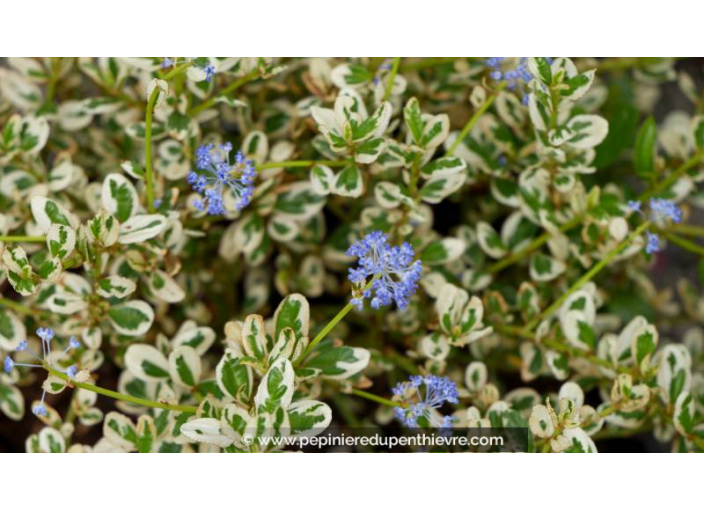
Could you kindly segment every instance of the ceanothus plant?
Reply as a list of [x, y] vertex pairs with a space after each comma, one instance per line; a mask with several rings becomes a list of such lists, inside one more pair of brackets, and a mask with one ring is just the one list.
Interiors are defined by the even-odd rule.
[[[7, 58], [0, 66], [0, 376], [0, 413], [16, 423], [8, 442], [31, 452], [252, 452], [294, 450], [297, 446], [272, 439], [313, 438], [332, 427], [375, 428], [401, 434], [420, 428], [451, 434], [467, 429], [524, 428], [530, 452], [593, 452], [619, 448], [618, 438], [648, 434], [671, 451], [704, 451], [704, 227], [704, 193], [704, 98], [686, 60], [643, 57], [605, 59], [553, 57], [379, 58], [160, 57], [156, 58]], [[673, 110], [661, 85], [676, 80], [689, 110]]]

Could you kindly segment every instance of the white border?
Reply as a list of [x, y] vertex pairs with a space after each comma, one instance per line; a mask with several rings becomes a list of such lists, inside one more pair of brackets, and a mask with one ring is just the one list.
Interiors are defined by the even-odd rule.
[[21, 2], [11, 0], [3, 4], [0, 37], [3, 48], [15, 53], [44, 55], [47, 50], [73, 55], [89, 50], [93, 54], [264, 54], [268, 55], [333, 53], [353, 55], [402, 54], [418, 56], [449, 56], [453, 54], [506, 54], [527, 53], [658, 56], [680, 54], [701, 48], [701, 32], [704, 4], [691, 0], [642, 0], [637, 2], [613, 0], [572, 1], [566, 0], [496, 0], [492, 1], [466, 0], [261, 0], [249, 1], [199, 0], [192, 2], [181, 0], [39, 0]]

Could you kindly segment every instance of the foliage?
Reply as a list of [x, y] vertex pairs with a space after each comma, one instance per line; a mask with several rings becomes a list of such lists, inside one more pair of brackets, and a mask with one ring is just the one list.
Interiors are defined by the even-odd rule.
[[[701, 182], [704, 178], [704, 96], [673, 58], [570, 59], [565, 57], [505, 58], [164, 58], [8, 58], [0, 70], [0, 348], [5, 370], [0, 376], [0, 411], [10, 420], [22, 420], [28, 407], [43, 426], [26, 436], [26, 451], [246, 452], [291, 449], [262, 439], [312, 437], [331, 426], [442, 429], [527, 427], [530, 452], [596, 452], [604, 439], [649, 433], [674, 451], [704, 451], [704, 298], [694, 277], [670, 281], [675, 258], [704, 267]], [[691, 108], [652, 116], [664, 83], [676, 80]], [[83, 439], [90, 428], [102, 429], [102, 438], [90, 445]]]

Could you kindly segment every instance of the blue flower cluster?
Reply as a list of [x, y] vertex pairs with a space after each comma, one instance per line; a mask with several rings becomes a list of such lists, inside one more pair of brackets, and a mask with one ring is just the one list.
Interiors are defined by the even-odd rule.
[[[654, 223], [662, 225], [668, 221], [675, 223], [680, 223], [683, 218], [681, 209], [671, 200], [659, 198], [651, 198], [649, 202], [649, 220]], [[658, 252], [661, 248], [659, 236], [651, 231], [646, 231], [646, 244], [645, 249], [646, 253], [651, 254]], [[640, 201], [632, 200], [627, 202], [627, 206], [630, 211], [644, 214], [642, 210], [642, 205]]]
[[524, 87], [534, 78], [528, 69], [527, 61], [527, 57], [521, 57], [519, 61], [518, 66], [510, 70], [502, 71], [502, 65], [507, 57], [491, 57], [486, 60], [486, 64], [491, 70], [489, 74], [490, 78], [496, 81], [505, 81], [507, 89], [512, 91], [519, 90], [522, 95], [522, 104], [528, 105], [529, 96]]
[[[372, 297], [371, 306], [375, 309], [389, 305], [393, 302], [402, 310], [407, 307], [410, 297], [415, 293], [422, 270], [421, 262], [414, 259], [415, 254], [410, 244], [404, 242], [401, 246], [391, 247], [388, 242], [388, 236], [380, 231], [373, 231], [363, 239], [356, 242], [347, 250], [347, 255], [359, 258], [359, 267], [349, 269], [349, 278], [361, 293], [350, 301], [361, 310], [363, 306], [363, 299]], [[367, 281], [368, 277], [373, 278], [370, 285]]]
[[[36, 332], [42, 343], [42, 357], [30, 350], [27, 340], [21, 341], [16, 349], [17, 352], [25, 351], [40, 362], [40, 364], [20, 363], [16, 362], [8, 355], [4, 360], [4, 371], [9, 375], [16, 366], [36, 368], [43, 368], [52, 361], [51, 354], [51, 343], [55, 335], [54, 331], [50, 328], [39, 327]], [[47, 416], [48, 413], [45, 404], [46, 390], [44, 390], [40, 402], [32, 407], [33, 414], [40, 416]], [[65, 371], [59, 368], [53, 367], [56, 370], [64, 372], [71, 380], [75, 378], [78, 373], [78, 369], [75, 365], [71, 365]], [[73, 335], [69, 341], [68, 345], [61, 355], [67, 354], [69, 350], [78, 348], [82, 345]]]
[[446, 377], [441, 377], [434, 375], [412, 376], [408, 382], [400, 383], [392, 390], [393, 394], [401, 398], [402, 402], [406, 403], [408, 407], [395, 407], [395, 417], [408, 427], [419, 427], [418, 419], [424, 418], [432, 426], [440, 428], [450, 428], [454, 419], [450, 416], [445, 416], [439, 419], [437, 413], [433, 413], [432, 409], [439, 409], [445, 403], [457, 404], [459, 395], [456, 384]]
[[212, 215], [220, 215], [226, 212], [222, 194], [228, 190], [234, 194], [237, 199], [235, 206], [239, 212], [250, 203], [254, 188], [253, 183], [257, 174], [255, 170], [253, 161], [246, 159], [242, 153], [238, 151], [234, 159], [234, 163], [230, 163], [230, 153], [233, 147], [229, 142], [216, 147], [212, 144], [202, 145], [196, 151], [196, 166], [207, 173], [202, 175], [195, 172], [190, 172], [187, 179], [194, 190], [204, 195], [203, 199], [198, 200], [195, 205], [202, 212], [207, 206], [207, 212]]
[[651, 198], [649, 205], [650, 207], [650, 218], [652, 222], [661, 223], [669, 220], [675, 223], [679, 223], [682, 221], [683, 217], [681, 209], [676, 205], [674, 201], [660, 198]]

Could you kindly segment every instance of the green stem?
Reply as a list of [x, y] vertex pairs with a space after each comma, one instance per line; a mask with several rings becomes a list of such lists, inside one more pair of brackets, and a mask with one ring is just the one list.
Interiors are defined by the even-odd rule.
[[172, 79], [181, 73], [187, 70], [193, 63], [190, 61], [176, 66], [163, 77], [163, 80], [168, 81]]
[[[152, 162], [152, 134], [153, 112], [155, 104], [161, 91], [160, 86], [156, 86], [149, 97], [146, 109], [145, 130], [145, 170], [147, 203], [147, 208], [150, 214], [155, 213], [154, 198], [154, 180]], [[163, 80], [168, 81], [185, 71], [191, 66], [191, 61], [177, 66], [164, 76]]]
[[110, 390], [88, 383], [84, 383], [73, 381], [65, 374], [45, 364], [44, 369], [52, 375], [65, 381], [69, 382], [72, 386], [80, 388], [115, 399], [135, 404], [140, 406], [153, 408], [164, 409], [177, 412], [194, 413], [197, 411], [197, 407], [184, 405], [174, 405], [153, 401], [132, 396]]
[[[568, 345], [552, 339], [542, 339], [541, 342], [544, 346], [552, 350], [566, 354], [573, 358], [579, 359], [583, 359], [593, 364], [609, 369], [614, 370], [615, 368], [606, 360], [598, 357], [586, 351]], [[624, 372], [628, 370], [624, 368]]]
[[384, 101], [388, 101], [390, 97], [392, 91], [395, 78], [398, 72], [401, 60], [401, 57], [394, 57], [392, 68], [386, 85], [385, 93], [383, 99]]
[[[488, 268], [489, 273], [494, 274], [511, 265], [521, 260], [525, 260], [528, 255], [539, 248], [552, 238], [552, 234], [546, 230], [542, 235], [537, 238], [525, 248], [508, 257], [498, 261]], [[680, 178], [684, 173], [695, 165], [702, 158], [701, 153], [693, 157], [682, 165], [667, 179], [662, 184], [652, 187], [639, 196], [638, 200], [645, 200], [657, 193], [662, 189]], [[685, 225], [674, 225], [670, 228], [674, 230], [679, 230], [683, 233], [688, 233], [692, 235], [700, 235], [704, 237], [704, 228]], [[559, 230], [564, 233], [580, 225], [583, 218], [580, 216], [573, 219], [561, 226]]]
[[642, 224], [626, 239], [620, 243], [608, 253], [575, 283], [550, 306], [525, 326], [524, 330], [531, 331], [545, 318], [550, 316], [561, 307], [564, 302], [575, 292], [592, 279], [642, 233], [650, 225], [650, 221]]
[[[354, 305], [349, 301], [347, 305], [340, 310], [335, 317], [333, 317], [313, 339], [298, 360], [294, 365], [295, 367], [299, 366], [314, 349], [327, 335], [331, 331], [352, 309]], [[371, 286], [374, 280], [376, 280], [377, 276], [370, 280], [361, 292], [368, 290]]]
[[146, 114], [145, 141], [145, 166], [146, 182], [147, 206], [149, 213], [154, 213], [155, 209], [154, 202], [154, 188], [153, 179], [152, 156], [152, 131], [153, 109], [161, 89], [157, 85], [152, 92], [148, 100]]
[[46, 96], [44, 104], [46, 106], [51, 105], [53, 101], [56, 89], [56, 85], [58, 80], [58, 75], [60, 67], [59, 62], [59, 57], [50, 57], [50, 63], [49, 78], [47, 84], [47, 89]]
[[4, 298], [0, 298], [0, 305], [11, 309], [23, 314], [28, 315], [37, 315], [41, 313], [34, 310], [22, 304], [12, 300]]
[[[545, 231], [544, 233], [533, 241], [526, 247], [508, 257], [504, 258], [489, 266], [488, 271], [490, 274], [494, 274], [500, 271], [506, 267], [515, 263], [521, 260], [525, 260], [529, 254], [536, 250], [548, 241], [549, 241], [552, 235], [549, 231]], [[581, 224], [583, 219], [581, 216], [579, 216], [560, 226], [559, 230], [563, 233], [572, 229]]]
[[322, 330], [318, 333], [310, 343], [299, 360], [294, 366], [298, 366], [328, 334], [333, 329], [352, 309], [354, 305], [350, 302], [338, 312], [338, 314], [324, 326]]
[[646, 200], [656, 195], [662, 191], [667, 189], [684, 175], [689, 170], [701, 162], [704, 155], [704, 152], [698, 152], [681, 165], [665, 179], [644, 193], [638, 198], [641, 200]]
[[597, 70], [601, 72], [634, 68], [645, 67], [649, 65], [655, 64], [662, 60], [662, 57], [620, 57], [601, 61], [597, 66]]
[[460, 133], [446, 154], [447, 156], [451, 156], [463, 141], [473, 128], [480, 118], [488, 109], [493, 103], [499, 92], [506, 86], [505, 82], [502, 82], [485, 101], [469, 120]]
[[[259, 76], [259, 71], [258, 68], [237, 80], [227, 87], [221, 92], [220, 96], [225, 96], [233, 92], [243, 85]], [[195, 116], [214, 105], [217, 100], [217, 96], [208, 99], [188, 112], [190, 116]]]
[[599, 416], [603, 418], [608, 416], [618, 411], [617, 407], [610, 406], [603, 409], [603, 410], [599, 412]]
[[20, 242], [31, 243], [44, 243], [46, 239], [44, 236], [37, 236], [15, 235], [10, 235], [6, 236], [0, 236], [0, 242], [15, 242], [22, 243]]
[[697, 244], [687, 239], [672, 233], [668, 232], [663, 232], [664, 237], [673, 243], [679, 246], [684, 249], [701, 256], [704, 256], [704, 247]]
[[700, 227], [692, 225], [680, 224], [674, 224], [669, 227], [669, 229], [679, 234], [697, 237], [704, 237], [704, 227]]
[[425, 58], [421, 60], [414, 62], [408, 62], [401, 66], [401, 71], [406, 72], [414, 71], [432, 67], [438, 66], [449, 63], [452, 63], [464, 57], [432, 57], [430, 58]]
[[256, 165], [256, 170], [263, 170], [273, 168], [286, 168], [309, 167], [317, 165], [323, 165], [333, 167], [342, 167], [350, 164], [350, 160], [301, 160], [297, 161], [292, 161], [270, 162], [258, 165]]
[[352, 389], [351, 393], [377, 403], [388, 406], [393, 407], [406, 407], [405, 403], [395, 401], [385, 398], [376, 395], [362, 390], [356, 389]]

